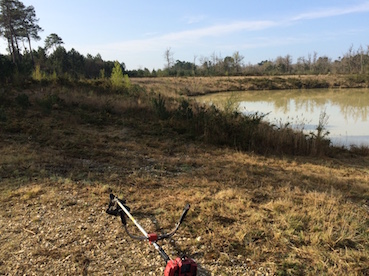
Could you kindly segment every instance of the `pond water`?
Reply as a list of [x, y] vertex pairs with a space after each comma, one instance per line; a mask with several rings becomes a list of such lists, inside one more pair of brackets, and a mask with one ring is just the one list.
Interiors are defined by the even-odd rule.
[[264, 119], [275, 125], [280, 126], [289, 123], [293, 128], [302, 129], [306, 132], [315, 132], [322, 115], [324, 118], [324, 127], [329, 133], [328, 137], [334, 145], [348, 147], [351, 145], [362, 146], [360, 145], [369, 146], [369, 89], [315, 89], [311, 90], [289, 90], [265, 91], [227, 92], [195, 97], [198, 102], [213, 104], [220, 108], [236, 108], [241, 112], [247, 114], [252, 113], [265, 114]]

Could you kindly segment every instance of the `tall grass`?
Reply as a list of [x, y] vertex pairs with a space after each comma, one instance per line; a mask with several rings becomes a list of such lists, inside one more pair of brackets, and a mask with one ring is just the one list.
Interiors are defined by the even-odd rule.
[[[30, 89], [33, 93], [17, 92], [15, 96], [11, 97], [2, 93], [5, 102], [13, 101], [12, 105], [18, 106], [24, 112], [32, 105], [38, 107], [44, 116], [49, 116], [54, 112], [66, 109], [72, 111], [84, 121], [91, 124], [103, 125], [113, 120], [120, 121], [119, 115], [128, 113], [146, 122], [160, 121], [158, 128], [169, 128], [191, 139], [203, 141], [210, 144], [229, 147], [244, 151], [250, 151], [263, 154], [311, 155], [315, 156], [334, 154], [325, 128], [327, 117], [322, 114], [316, 131], [307, 134], [300, 130], [294, 130], [287, 124], [278, 127], [263, 120], [264, 114], [243, 114], [233, 107], [235, 102], [231, 99], [225, 103], [225, 109], [219, 109], [213, 105], [209, 106], [203, 105], [182, 97], [169, 97], [161, 94], [157, 94], [153, 91], [147, 92], [144, 88], [137, 85], [132, 85], [127, 89], [118, 91], [111, 88], [108, 81], [69, 82], [65, 85], [56, 85], [52, 83], [45, 85], [34, 84]], [[0, 121], [9, 121], [9, 108], [2, 106], [0, 110]], [[361, 155], [365, 155], [366, 150], [364, 146], [360, 151]], [[359, 152], [358, 148], [354, 148], [357, 154]]]
[[[167, 121], [174, 129], [180, 129], [183, 134], [185, 132], [196, 138], [211, 144], [223, 146], [229, 146], [244, 151], [251, 151], [264, 154], [315, 155], [329, 154], [330, 150], [330, 142], [327, 136], [328, 134], [325, 129], [325, 123], [326, 117], [322, 117], [317, 128], [317, 133], [311, 132], [309, 136], [301, 130], [294, 130], [287, 124], [283, 126], [277, 127], [263, 120], [265, 115], [256, 113], [246, 115], [234, 110], [230, 101], [226, 103], [228, 108], [220, 109], [213, 105], [209, 106], [202, 105], [182, 99], [177, 104], [177, 109], [172, 106], [176, 104], [172, 101], [168, 101], [171, 106], [167, 105], [164, 97], [160, 95], [154, 100], [154, 109], [159, 118]], [[192, 116], [177, 116], [183, 112], [184, 105], [186, 112]]]

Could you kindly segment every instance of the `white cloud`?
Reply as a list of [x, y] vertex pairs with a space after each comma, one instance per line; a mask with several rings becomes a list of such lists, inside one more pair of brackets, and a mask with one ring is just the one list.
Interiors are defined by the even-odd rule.
[[188, 24], [193, 24], [201, 22], [205, 19], [206, 19], [207, 16], [203, 15], [193, 15], [191, 16], [186, 16], [184, 17], [184, 21]]
[[234, 23], [218, 25], [197, 29], [178, 32], [165, 35], [162, 38], [166, 40], [173, 40], [173, 41], [189, 39], [197, 39], [205, 37], [210, 37], [210, 36], [214, 37], [229, 34], [240, 31], [244, 31], [247, 30], [252, 31], [264, 29], [274, 26], [276, 24], [272, 21], [239, 21]]
[[[298, 21], [305, 21], [338, 16], [348, 14], [360, 13], [369, 11], [369, 1], [360, 5], [343, 8], [329, 8], [305, 13], [301, 13], [293, 17], [277, 21], [268, 20], [252, 21], [237, 21], [226, 24], [218, 24], [201, 28], [194, 28], [160, 35], [156, 33], [149, 33], [145, 34], [145, 38], [125, 41], [101, 45], [94, 45], [97, 52], [109, 54], [113, 53], [126, 54], [128, 53], [133, 56], [139, 54], [157, 55], [157, 52], [169, 47], [176, 49], [186, 47], [196, 48], [197, 43], [204, 45], [205, 41], [213, 38], [222, 37], [220, 43], [230, 41], [227, 37], [233, 34], [238, 34], [242, 32], [250, 32], [266, 30], [273, 28], [294, 24]], [[248, 36], [247, 41], [234, 41], [220, 45], [211, 45], [213, 50], [220, 47], [223, 49], [236, 49], [245, 49], [284, 45], [305, 43], [314, 40], [320, 39], [322, 35], [315, 34], [314, 38], [303, 35], [282, 37], [274, 36], [267, 38], [251, 38], [249, 33], [242, 36]], [[204, 20], [205, 16], [186, 17], [186, 23], [191, 24]], [[90, 50], [92, 45], [89, 45]]]
[[363, 4], [346, 8], [333, 8], [316, 11], [312, 12], [304, 13], [298, 15], [290, 19], [290, 21], [306, 20], [313, 19], [324, 18], [338, 16], [342, 15], [355, 13], [368, 12], [369, 10], [369, 2], [368, 2], [363, 3]]
[[196, 40], [208, 37], [215, 37], [222, 36], [241, 31], [254, 31], [269, 28], [276, 25], [276, 23], [272, 21], [240, 21], [227, 24], [221, 24], [203, 28], [174, 32], [150, 38], [144, 39], [132, 40], [118, 43], [114, 43], [102, 46], [102, 45], [98, 48], [107, 48], [112, 50], [136, 52], [145, 51], [151, 51], [164, 48], [176, 44], [183, 44], [192, 43]]

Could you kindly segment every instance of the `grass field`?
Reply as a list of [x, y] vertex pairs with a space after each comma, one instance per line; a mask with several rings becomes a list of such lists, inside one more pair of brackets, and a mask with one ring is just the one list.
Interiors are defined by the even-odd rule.
[[217, 92], [235, 91], [258, 90], [298, 89], [323, 88], [369, 88], [369, 79], [367, 75], [327, 75], [295, 75], [273, 76], [241, 76], [237, 77], [233, 76], [227, 77], [185, 77], [181, 78], [177, 77], [163, 78], [136, 78], [132, 79], [133, 83], [152, 89], [157, 92], [160, 91], [165, 94], [173, 96], [184, 95], [191, 96]]
[[[0, 95], [0, 274], [11, 275], [25, 274], [30, 275], [52, 274], [71, 275], [161, 275], [165, 264], [155, 250], [147, 243], [133, 241], [125, 234], [119, 219], [105, 214], [110, 192], [127, 199], [127, 203], [136, 219], [149, 231], [162, 231], [173, 226], [187, 201], [192, 206], [185, 221], [173, 239], [162, 243], [168, 255], [187, 254], [199, 264], [199, 275], [369, 275], [369, 155], [339, 150], [333, 155], [306, 155], [274, 154], [262, 155], [192, 137], [176, 126], [175, 118], [159, 119], [154, 98], [157, 88], [147, 85], [147, 89], [124, 93], [108, 93], [92, 87], [44, 86], [34, 85], [23, 89], [3, 89]], [[135, 231], [134, 225], [129, 224], [130, 230]]]

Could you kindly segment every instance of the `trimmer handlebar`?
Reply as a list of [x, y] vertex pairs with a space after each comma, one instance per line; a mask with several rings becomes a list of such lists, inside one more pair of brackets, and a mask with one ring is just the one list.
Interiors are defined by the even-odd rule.
[[190, 204], [187, 203], [184, 208], [181, 216], [174, 229], [170, 232], [169, 233], [158, 236], [158, 240], [160, 240], [164, 239], [169, 238], [174, 235], [185, 218], [190, 207]]
[[[188, 203], [184, 208], [180, 218], [175, 227], [172, 231], [166, 234], [160, 235], [153, 233], [148, 234], [141, 226], [133, 217], [130, 213], [130, 209], [126, 204], [125, 206], [126, 200], [121, 200], [110, 193], [110, 200], [108, 208], [106, 211], [108, 214], [121, 217], [121, 220], [126, 232], [131, 238], [141, 240], [148, 240], [155, 248], [159, 253], [166, 263], [166, 267], [164, 271], [164, 276], [171, 276], [175, 275], [182, 276], [197, 276], [197, 264], [191, 259], [186, 256], [178, 257], [175, 260], [171, 260], [164, 250], [157, 243], [157, 241], [173, 236], [185, 218], [190, 207]], [[130, 233], [127, 228], [126, 221], [126, 216], [128, 216], [136, 226], [137, 226], [144, 236], [135, 236]]]
[[180, 224], [182, 223], [185, 218], [190, 207], [190, 204], [187, 203], [183, 210], [183, 212], [180, 218], [179, 223]]
[[[120, 216], [123, 225], [127, 233], [131, 238], [139, 240], [148, 240], [151, 242], [168, 238], [172, 237], [176, 232], [185, 218], [191, 205], [187, 203], [184, 208], [180, 218], [177, 223], [175, 227], [171, 232], [164, 234], [160, 235], [154, 234], [147, 234], [146, 232], [138, 223], [132, 216], [129, 212], [130, 208], [126, 204], [126, 200], [118, 198], [112, 194], [110, 194], [110, 200], [108, 208], [106, 211], [109, 215]], [[128, 230], [126, 224], [126, 216], [127, 216], [131, 219], [144, 235], [145, 236], [136, 236], [131, 234]]]

